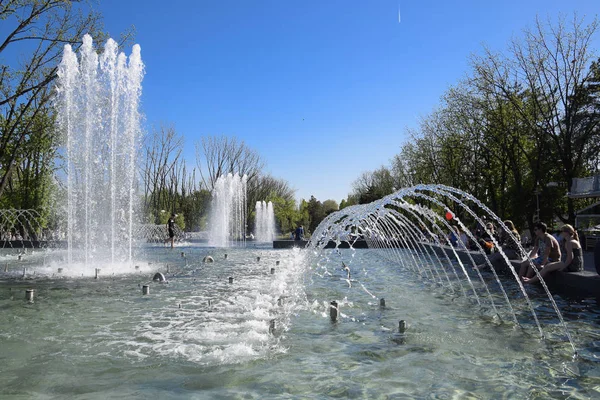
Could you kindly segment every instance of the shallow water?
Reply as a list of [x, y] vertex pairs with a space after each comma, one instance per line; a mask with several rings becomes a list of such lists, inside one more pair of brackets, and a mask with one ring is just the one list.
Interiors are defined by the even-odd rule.
[[[318, 253], [306, 249], [276, 250], [264, 247], [219, 249], [185, 246], [176, 248], [150, 247], [140, 250], [138, 266], [103, 266], [98, 279], [94, 279], [94, 268], [67, 268], [60, 263], [61, 252], [27, 254], [19, 261], [14, 254], [0, 256], [0, 266], [9, 265], [6, 272], [0, 272], [0, 398], [162, 398], [167, 399], [246, 398], [600, 398], [600, 312], [597, 303], [557, 300], [580, 356], [572, 362], [572, 350], [547, 299], [540, 295], [532, 298], [547, 339], [541, 340], [524, 301], [516, 299], [517, 327], [491, 284], [499, 315], [494, 315], [486, 298], [478, 302], [442, 287], [419, 281], [415, 274], [390, 263], [376, 250], [347, 250]], [[337, 323], [331, 323], [329, 303], [334, 299], [340, 304], [340, 317]], [[155, 271], [166, 273], [168, 285], [150, 281]], [[511, 298], [519, 298], [518, 287], [509, 283], [505, 287]], [[25, 302], [26, 288], [36, 289], [34, 303]], [[410, 326], [403, 335], [398, 332], [398, 320], [406, 320]], [[351, 268], [350, 280], [340, 267], [343, 260]], [[213, 255], [215, 263], [201, 263], [204, 255]], [[142, 295], [142, 285], [149, 285], [150, 295]], [[380, 308], [380, 299], [385, 298], [386, 308]], [[276, 330], [268, 332], [272, 320]]]

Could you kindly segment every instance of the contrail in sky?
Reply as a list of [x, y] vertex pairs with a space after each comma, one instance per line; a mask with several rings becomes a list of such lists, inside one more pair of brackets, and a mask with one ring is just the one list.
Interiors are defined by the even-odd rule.
[[398, 3], [398, 22], [401, 23], [401, 16], [400, 7], [400, 3]]

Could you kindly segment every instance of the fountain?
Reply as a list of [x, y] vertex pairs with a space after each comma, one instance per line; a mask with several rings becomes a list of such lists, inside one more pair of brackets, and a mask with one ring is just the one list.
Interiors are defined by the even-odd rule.
[[42, 218], [36, 210], [30, 209], [20, 210], [22, 209], [0, 209], [0, 248], [24, 248], [41, 247], [47, 244], [47, 240], [56, 239], [54, 236], [55, 232], [44, 231], [40, 223]]
[[257, 242], [273, 242], [275, 235], [275, 222], [274, 211], [272, 202], [258, 201], [256, 204], [255, 238]]
[[[512, 269], [497, 271], [477, 241], [469, 252], [445, 240], [453, 224], [461, 227], [474, 240], [466, 223], [481, 223], [484, 215], [506, 231], [502, 221], [472, 195], [443, 185], [421, 185], [403, 189], [370, 204], [348, 207], [326, 217], [313, 233], [307, 249], [248, 248], [233, 245], [246, 240], [246, 178], [231, 174], [219, 177], [214, 187], [210, 221], [210, 246], [232, 247], [226, 251], [192, 244], [177, 252], [147, 243], [134, 249], [130, 241], [136, 232], [148, 237], [161, 236], [153, 227], [134, 227], [133, 174], [139, 130], [138, 102], [143, 68], [136, 45], [128, 62], [109, 39], [101, 57], [96, 56], [90, 37], [85, 37], [79, 59], [67, 45], [59, 71], [58, 120], [67, 140], [68, 266], [61, 264], [62, 250], [45, 249], [21, 256], [8, 249], [0, 255], [0, 309], [0, 357], [3, 361], [0, 377], [0, 397], [146, 397], [361, 398], [490, 398], [592, 398], [600, 396], [600, 350], [596, 300], [573, 303], [552, 295], [546, 286], [525, 288]], [[136, 264], [128, 274], [110, 265], [129, 262], [141, 254], [153, 262]], [[93, 264], [94, 274], [81, 278], [81, 270], [70, 267], [75, 263]], [[358, 234], [369, 244], [367, 250], [353, 247]], [[269, 205], [261, 202], [260, 209], [268, 214]]]
[[[460, 293], [476, 302], [478, 306], [491, 308], [494, 317], [512, 320], [516, 325], [520, 325], [514, 303], [516, 299], [510, 299], [499, 276], [486, 255], [485, 251], [466, 225], [456, 215], [458, 211], [481, 226], [486, 226], [480, 215], [487, 216], [509, 235], [518, 246], [523, 258], [527, 253], [500, 218], [474, 197], [457, 189], [441, 185], [418, 185], [411, 188], [402, 189], [373, 203], [348, 207], [331, 214], [316, 228], [308, 247], [323, 248], [331, 241], [341, 244], [340, 238], [347, 237], [348, 233], [360, 232], [371, 248], [381, 249], [386, 258], [402, 268], [413, 271], [421, 278], [446, 289], [451, 293]], [[457, 245], [453, 246], [446, 238], [453, 230], [448, 220], [452, 220], [465, 232], [476, 248], [475, 254], [463, 250]], [[546, 337], [535, 310], [522, 282], [513, 268], [507, 267], [507, 271], [512, 275], [541, 337]], [[567, 340], [576, 356], [576, 349], [569, 331], [553, 297], [538, 273], [542, 286]], [[491, 272], [491, 279], [501, 297], [493, 295], [478, 266], [482, 262], [487, 264]], [[512, 265], [494, 237], [490, 235], [495, 247], [501, 254], [507, 266]], [[506, 311], [500, 312], [498, 301], [505, 303]], [[448, 203], [454, 204], [454, 209], [449, 208]], [[480, 211], [479, 215], [471, 207]], [[471, 202], [470, 208], [466, 203]]]
[[132, 246], [135, 212], [134, 184], [136, 177], [136, 154], [141, 135], [140, 116], [138, 109], [144, 68], [140, 55], [140, 46], [135, 44], [129, 59], [122, 53], [118, 53], [118, 45], [112, 38], [107, 41], [102, 54], [98, 55], [89, 35], [84, 35], [78, 58], [69, 45], [65, 45], [62, 61], [58, 68], [57, 99], [56, 104], [59, 127], [64, 134], [66, 144], [67, 202], [68, 227], [67, 234], [69, 264], [76, 262], [85, 264], [98, 263], [131, 262], [133, 250]]
[[216, 247], [228, 247], [238, 245], [245, 245], [246, 225], [246, 175], [241, 177], [237, 174], [233, 175], [231, 173], [225, 176], [220, 176], [215, 183], [212, 194], [211, 208], [209, 220], [209, 245]]
[[[596, 398], [600, 393], [600, 346], [597, 330], [597, 301], [570, 302], [561, 297], [553, 298], [542, 288], [521, 285], [512, 273], [472, 267], [488, 261], [482, 247], [468, 252], [444, 240], [452, 225], [467, 225], [487, 216], [504, 229], [493, 213], [467, 193], [439, 185], [422, 185], [401, 190], [371, 204], [349, 207], [327, 217], [313, 233], [309, 248], [280, 249], [233, 246], [225, 251], [200, 244], [189, 245], [176, 252], [150, 243], [140, 247], [152, 264], [139, 263], [134, 273], [113, 276], [110, 270], [98, 265], [97, 279], [75, 277], [68, 268], [57, 274], [55, 265], [43, 264], [40, 251], [21, 260], [5, 257], [11, 268], [0, 279], [1, 332], [0, 357], [4, 360], [0, 396], [43, 397], [238, 397], [275, 398], [279, 397], [410, 398], [487, 398], [492, 397], [523, 398]], [[369, 248], [341, 247], [356, 240], [358, 234], [368, 242]], [[71, 385], [74, 372], [78, 378], [77, 386]], [[338, 248], [323, 247], [333, 241]], [[201, 262], [211, 256], [214, 262]]]

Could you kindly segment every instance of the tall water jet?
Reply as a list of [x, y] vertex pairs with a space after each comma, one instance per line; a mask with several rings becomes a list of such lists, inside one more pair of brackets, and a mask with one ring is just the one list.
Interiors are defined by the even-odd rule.
[[58, 69], [57, 98], [56, 105], [59, 128], [64, 135], [66, 144], [67, 206], [68, 225], [67, 229], [68, 263], [82, 262], [86, 265], [92, 262], [123, 262], [132, 260], [132, 248], [134, 212], [134, 191], [136, 155], [141, 133], [139, 105], [144, 68], [141, 58], [139, 45], [134, 45], [129, 58], [118, 52], [118, 44], [110, 38], [106, 43], [103, 53], [99, 56], [94, 48], [91, 36], [85, 35], [77, 58], [70, 45], [65, 45], [62, 61]]
[[274, 240], [275, 232], [275, 222], [274, 211], [272, 202], [258, 201], [256, 204], [256, 216], [255, 239], [259, 242], [270, 242]]
[[211, 208], [209, 222], [209, 245], [217, 247], [228, 247], [238, 243], [245, 245], [246, 221], [246, 198], [247, 178], [245, 175], [241, 177], [237, 174], [234, 175], [230, 173], [226, 176], [220, 176], [215, 183], [212, 194]]

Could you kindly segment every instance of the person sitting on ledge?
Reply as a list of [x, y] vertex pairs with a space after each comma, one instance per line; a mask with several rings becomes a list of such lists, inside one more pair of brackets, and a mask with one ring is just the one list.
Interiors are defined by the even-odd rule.
[[478, 239], [480, 245], [484, 250], [486, 254], [491, 254], [497, 249], [494, 249], [494, 245], [493, 238], [498, 242], [498, 237], [495, 228], [494, 224], [491, 222], [487, 222], [484, 229], [480, 232], [479, 241]]
[[452, 226], [452, 229], [448, 236], [448, 240], [453, 247], [457, 247], [460, 232], [458, 226], [454, 225], [456, 226]]
[[459, 236], [458, 244], [460, 249], [464, 250], [468, 250], [469, 240], [466, 233], [458, 226], [456, 226], [456, 229]]
[[[544, 222], [539, 222], [534, 225], [535, 243], [536, 243], [529, 255], [535, 268], [543, 268], [547, 263], [560, 261], [561, 254], [558, 242], [553, 236], [547, 233], [547, 226]], [[525, 277], [529, 278], [533, 277], [535, 273], [529, 259], [527, 259], [521, 263], [520, 269], [518, 275], [521, 278]]]
[[[518, 244], [520, 241], [520, 236], [513, 223], [510, 219], [503, 222], [515, 238], [516, 241], [510, 236], [508, 232], [501, 230], [499, 236], [498, 241], [502, 251], [509, 260], [519, 258], [519, 248]], [[501, 264], [504, 258], [501, 252], [496, 252], [488, 256], [490, 262], [496, 269], [497, 264]], [[476, 266], [479, 268], [486, 266], [487, 263]]]
[[[584, 264], [582, 250], [577, 233], [571, 225], [567, 224], [561, 228], [561, 235], [564, 240], [565, 244], [566, 259], [563, 261], [552, 262], [545, 265], [539, 272], [540, 276], [543, 278], [547, 276], [550, 272], [564, 270], [568, 272], [578, 272], [583, 270]], [[537, 275], [530, 278], [526, 277], [522, 279], [527, 283], [535, 283], [540, 281]]]
[[509, 233], [503, 230], [500, 232], [499, 243], [503, 251], [506, 255], [508, 259], [515, 259], [519, 258], [520, 254], [519, 244], [521, 240], [520, 234], [516, 229], [512, 221], [510, 220], [505, 220], [504, 223], [516, 240], [516, 242], [509, 234]]

